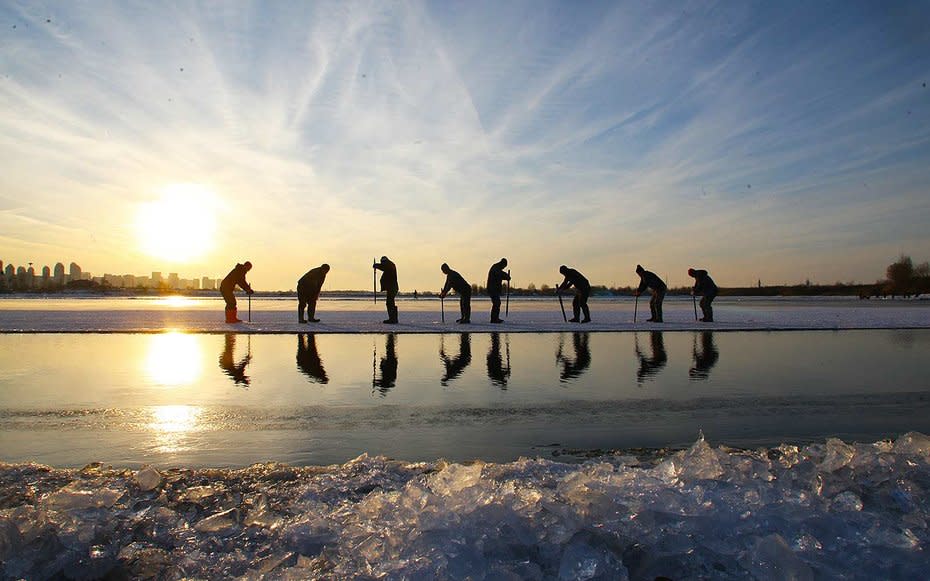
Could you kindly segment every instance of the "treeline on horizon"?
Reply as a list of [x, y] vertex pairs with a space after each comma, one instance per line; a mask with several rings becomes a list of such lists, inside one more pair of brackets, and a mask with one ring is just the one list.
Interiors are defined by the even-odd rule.
[[[884, 279], [878, 279], [874, 283], [836, 282], [832, 284], [815, 284], [807, 280], [799, 284], [763, 285], [760, 280], [756, 286], [738, 287], [720, 287], [718, 296], [759, 296], [763, 297], [792, 296], [857, 296], [862, 299], [877, 297], [913, 297], [930, 292], [930, 263], [925, 261], [915, 266], [910, 256], [902, 254], [896, 261], [887, 266]], [[4, 277], [0, 276], [0, 293], [17, 293], [41, 295], [63, 293], [92, 293], [123, 296], [163, 296], [172, 295], [195, 296], [210, 296], [219, 295], [217, 290], [172, 289], [165, 285], [160, 289], [136, 288], [116, 288], [90, 280], [72, 281], [63, 286], [40, 289], [18, 289], [15, 280], [11, 286]], [[547, 284], [537, 286], [531, 282], [525, 287], [512, 287], [509, 294], [516, 297], [555, 296], [555, 288]], [[631, 296], [635, 290], [633, 286], [613, 287], [602, 285], [591, 285], [592, 296]], [[347, 290], [324, 290], [321, 296], [371, 296], [371, 291]], [[286, 297], [296, 296], [296, 290], [282, 291], [257, 291], [257, 296]], [[409, 297], [417, 296], [426, 298], [439, 296], [437, 291], [403, 292], [398, 296]], [[667, 295], [690, 295], [691, 286], [669, 287]], [[472, 283], [473, 295], [486, 295], [486, 287]]]

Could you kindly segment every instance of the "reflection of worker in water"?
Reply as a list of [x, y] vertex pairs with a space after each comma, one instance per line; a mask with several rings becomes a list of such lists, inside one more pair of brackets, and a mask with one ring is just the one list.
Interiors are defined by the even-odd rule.
[[647, 379], [653, 377], [667, 365], [667, 354], [664, 345], [664, 340], [662, 332], [658, 331], [650, 331], [651, 356], [647, 358], [640, 348], [637, 336], [634, 335], [635, 348], [636, 354], [640, 362], [640, 366], [637, 372], [637, 382], [641, 384]]
[[249, 351], [238, 363], [234, 358], [234, 353], [237, 335], [234, 333], [226, 333], [225, 338], [224, 351], [220, 354], [218, 362], [220, 367], [226, 375], [230, 377], [236, 385], [249, 386], [251, 379], [245, 374], [245, 370], [251, 360], [251, 355]]
[[689, 378], [696, 380], [703, 380], [708, 378], [710, 371], [715, 365], [719, 358], [719, 352], [715, 345], [712, 331], [704, 331], [700, 333], [700, 351], [695, 340], [693, 347], [693, 352], [694, 366], [689, 369]]
[[300, 371], [306, 375], [310, 381], [322, 384], [328, 383], [328, 379], [318, 352], [314, 334], [299, 334], [298, 339], [296, 359], [297, 365]]
[[[312, 323], [319, 322], [319, 319], [315, 318], [315, 309], [327, 274], [330, 270], [329, 264], [322, 264], [321, 266], [311, 269], [298, 280], [297, 284], [298, 306], [298, 319], [300, 323], [304, 323], [308, 322]], [[307, 320], [304, 319], [304, 311], [306, 307], [307, 313]]]
[[505, 365], [501, 350], [501, 346], [500, 333], [491, 333], [491, 345], [487, 357], [487, 374], [492, 383], [504, 389], [507, 387], [507, 382], [511, 372], [509, 358], [509, 344], [507, 348], [507, 360]]
[[560, 337], [559, 348], [555, 359], [562, 364], [562, 370], [560, 376], [561, 382], [569, 382], [574, 380], [581, 376], [591, 364], [591, 357], [589, 345], [589, 334], [585, 332], [576, 332], [572, 334], [574, 357], [570, 358], [563, 353], [563, 344]]
[[390, 333], [386, 335], [385, 353], [381, 358], [379, 363], [380, 375], [373, 376], [373, 388], [380, 392], [382, 397], [386, 395], [389, 390], [395, 386], [397, 377], [398, 361], [396, 353], [396, 333]]
[[444, 364], [445, 372], [441, 380], [441, 385], [445, 386], [450, 382], [462, 374], [471, 361], [471, 352], [470, 335], [462, 332], [459, 336], [460, 343], [459, 352], [456, 357], [449, 357], [445, 351], [444, 345], [444, 341], [441, 340], [440, 349], [440, 358]]

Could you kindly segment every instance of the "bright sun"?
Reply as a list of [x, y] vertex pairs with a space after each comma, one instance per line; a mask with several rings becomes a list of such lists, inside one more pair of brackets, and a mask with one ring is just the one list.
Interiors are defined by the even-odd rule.
[[161, 190], [159, 199], [141, 204], [137, 213], [136, 230], [142, 250], [151, 256], [161, 259], [177, 262], [187, 262], [200, 257], [210, 250], [213, 242], [216, 225], [215, 214], [218, 206], [215, 193], [207, 187], [197, 184], [173, 184]]

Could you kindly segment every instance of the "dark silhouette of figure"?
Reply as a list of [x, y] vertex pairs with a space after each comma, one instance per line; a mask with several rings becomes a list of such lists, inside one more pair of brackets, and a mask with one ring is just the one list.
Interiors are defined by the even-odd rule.
[[637, 265], [636, 272], [641, 278], [640, 284], [634, 294], [638, 297], [648, 287], [651, 291], [650, 308], [651, 316], [647, 321], [656, 322], [663, 322], [662, 304], [667, 290], [666, 283], [654, 273], [650, 271], [646, 271], [641, 265]]
[[470, 323], [470, 314], [471, 310], [470, 303], [472, 289], [468, 282], [457, 272], [453, 270], [444, 262], [441, 266], [441, 270], [446, 276], [446, 281], [440, 294], [441, 299], [446, 297], [451, 288], [459, 295], [461, 317], [455, 321], [461, 324], [466, 324]]
[[591, 290], [590, 284], [586, 277], [576, 270], [563, 265], [559, 267], [559, 271], [564, 277], [564, 281], [557, 286], [556, 291], [558, 292], [573, 286], [575, 290], [575, 295], [572, 302], [573, 318], [568, 321], [578, 323], [580, 313], [584, 313], [584, 319], [580, 320], [581, 324], [590, 322], [590, 312], [587, 303]]
[[471, 348], [470, 335], [467, 333], [459, 333], [460, 342], [459, 353], [454, 357], [450, 357], [446, 354], [444, 346], [444, 341], [441, 340], [440, 349], [440, 358], [444, 364], [445, 372], [441, 380], [441, 386], [447, 386], [449, 382], [460, 376], [471, 362]]
[[572, 359], [564, 354], [563, 343], [560, 336], [559, 348], [556, 357], [557, 362], [562, 363], [562, 370], [560, 374], [560, 381], [563, 383], [568, 383], [578, 378], [587, 370], [591, 363], [591, 357], [589, 345], [589, 333], [585, 332], [573, 332], [572, 337], [574, 355]]
[[713, 322], [713, 312], [711, 304], [718, 293], [718, 288], [717, 286], [706, 270], [697, 270], [689, 267], [688, 272], [689, 276], [695, 278], [695, 283], [691, 292], [692, 295], [701, 295], [700, 306], [704, 316], [700, 320], [704, 322]]
[[224, 351], [219, 356], [219, 365], [223, 372], [233, 380], [235, 385], [242, 385], [248, 387], [251, 381], [249, 377], [246, 375], [245, 370], [252, 358], [250, 351], [237, 362], [235, 360], [234, 355], [236, 340], [236, 333], [225, 333]]
[[491, 345], [487, 357], [487, 374], [492, 383], [503, 389], [507, 388], [508, 379], [511, 373], [509, 354], [509, 344], [507, 347], [507, 360], [505, 365], [501, 350], [501, 346], [500, 333], [491, 333]]
[[512, 279], [508, 273], [504, 271], [508, 264], [507, 258], [502, 258], [500, 261], [492, 265], [488, 273], [487, 286], [487, 292], [492, 301], [491, 316], [491, 323], [504, 323], [500, 316], [502, 285], [503, 281]]
[[[312, 269], [302, 276], [297, 283], [298, 307], [298, 319], [300, 323], [315, 322], [320, 322], [315, 316], [316, 304], [320, 294], [322, 286], [330, 269], [329, 265], [324, 263], [320, 266]], [[307, 308], [307, 320], [304, 319], [304, 309]]]
[[297, 365], [300, 371], [306, 375], [311, 382], [325, 384], [329, 381], [317, 349], [314, 334], [299, 334], [298, 338], [296, 360]]
[[378, 391], [383, 398], [396, 384], [398, 364], [398, 359], [396, 353], [396, 333], [387, 333], [385, 343], [385, 353], [381, 358], [378, 364], [380, 372], [380, 376], [374, 374], [372, 384], [374, 389]]
[[637, 372], [637, 381], [640, 385], [647, 379], [653, 377], [661, 371], [667, 365], [667, 354], [664, 345], [664, 339], [661, 331], [650, 331], [651, 356], [647, 358], [640, 348], [637, 336], [634, 335], [635, 348], [636, 354], [640, 362], [640, 366]]
[[712, 331], [703, 331], [700, 333], [701, 341], [701, 348], [699, 351], [696, 340], [693, 346], [693, 352], [694, 366], [689, 369], [689, 377], [693, 380], [706, 380], [709, 376], [710, 371], [715, 365], [719, 358], [719, 352], [715, 345]]
[[226, 304], [225, 309], [226, 323], [238, 323], [242, 322], [237, 316], [237, 302], [234, 293], [235, 288], [237, 285], [250, 295], [254, 292], [246, 280], [246, 273], [250, 271], [252, 267], [252, 263], [247, 261], [236, 265], [222, 281], [220, 285], [220, 290]]
[[381, 270], [382, 274], [380, 280], [381, 290], [386, 293], [386, 305], [388, 317], [383, 323], [388, 324], [398, 324], [398, 310], [396, 306], [395, 300], [399, 290], [397, 275], [396, 265], [385, 256], [382, 256], [379, 262], [372, 265], [374, 269]]

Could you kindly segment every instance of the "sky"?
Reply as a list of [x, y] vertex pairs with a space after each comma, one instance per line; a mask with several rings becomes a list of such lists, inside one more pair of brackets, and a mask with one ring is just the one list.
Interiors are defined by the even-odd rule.
[[876, 280], [902, 251], [919, 263], [930, 258], [930, 8], [926, 2], [397, 2], [19, 2], [0, 0], [0, 260], [17, 265], [76, 262], [96, 275], [177, 271], [183, 277], [224, 276], [236, 262], [252, 261], [250, 281], [257, 290], [291, 290], [303, 272], [326, 261], [332, 266], [325, 289], [371, 289], [371, 258], [387, 255], [397, 264], [401, 291], [438, 290], [444, 281], [439, 265], [446, 262], [471, 282], [484, 283], [491, 264], [507, 256], [516, 286], [556, 284], [561, 263], [577, 268], [595, 284], [636, 285], [635, 265], [642, 264], [675, 286], [688, 284], [687, 267], [707, 268], [721, 286]]

